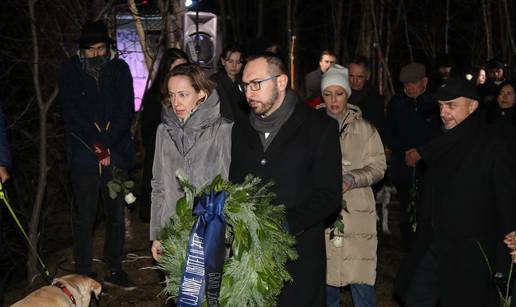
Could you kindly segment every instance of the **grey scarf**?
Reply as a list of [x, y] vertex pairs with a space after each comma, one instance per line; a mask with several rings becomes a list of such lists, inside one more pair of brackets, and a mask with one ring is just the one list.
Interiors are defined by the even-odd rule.
[[[267, 117], [263, 117], [252, 112], [251, 112], [249, 116], [251, 125], [258, 133], [265, 152], [284, 123], [289, 119], [293, 112], [295, 108], [297, 100], [296, 96], [292, 91], [287, 90], [284, 100], [278, 109]], [[266, 139], [265, 137], [265, 133], [270, 133]]]

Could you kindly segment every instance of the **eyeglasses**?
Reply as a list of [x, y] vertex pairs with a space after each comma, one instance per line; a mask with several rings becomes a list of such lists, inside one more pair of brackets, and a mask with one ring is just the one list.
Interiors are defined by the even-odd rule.
[[259, 80], [255, 80], [248, 83], [242, 82], [238, 85], [239, 89], [244, 93], [246, 92], [248, 88], [253, 91], [257, 91], [261, 89], [261, 83], [266, 81], [274, 79], [280, 76], [281, 75], [274, 75], [276, 76], [272, 76]]

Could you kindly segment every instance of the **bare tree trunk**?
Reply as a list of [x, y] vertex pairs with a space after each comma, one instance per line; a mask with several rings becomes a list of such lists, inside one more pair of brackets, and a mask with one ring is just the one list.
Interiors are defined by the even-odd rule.
[[184, 32], [184, 17], [186, 10], [185, 5], [185, 1], [181, 0], [171, 0], [172, 4], [172, 11], [170, 15], [173, 21], [175, 26], [173, 28], [174, 42], [173, 46], [177, 48], [181, 48], [183, 42], [184, 36], [183, 38]]
[[390, 71], [387, 64], [386, 64], [384, 60], [381, 42], [380, 43], [379, 37], [376, 19], [376, 14], [374, 8], [374, 0], [370, 0], [369, 2], [370, 6], [370, 11], [372, 23], [374, 38], [375, 36], [375, 41], [374, 45], [378, 50], [379, 53], [380, 51], [380, 60], [383, 61], [385, 74], [387, 77], [386, 79], [390, 82], [389, 86], [390, 84], [391, 89], [393, 89], [392, 78], [390, 78]]
[[[506, 36], [510, 47], [510, 52], [513, 56], [516, 55], [516, 46], [512, 33], [512, 29], [511, 18], [509, 14], [510, 13], [508, 5], [507, 0], [502, 0], [502, 3], [500, 3], [504, 6], [500, 8], [500, 13], [504, 15], [503, 17], [505, 21]], [[504, 57], [506, 58], [510, 58], [509, 54], [508, 54]], [[501, 20], [502, 16], [500, 16]], [[502, 41], [504, 41], [503, 38]]]
[[264, 25], [264, 2], [263, 0], [259, 0], [257, 1], [258, 9], [258, 14], [257, 19], [258, 17], [257, 24], [257, 36], [259, 37], [263, 37]]
[[294, 0], [293, 1], [292, 11], [290, 13], [290, 19], [289, 35], [290, 33], [289, 42], [289, 65], [291, 80], [291, 87], [293, 90], [296, 89], [296, 81], [297, 83], [295, 67], [296, 38], [297, 33], [296, 32], [296, 21], [298, 1]]
[[484, 24], [486, 43], [487, 59], [491, 59], [493, 57], [492, 42], [492, 35], [491, 18], [491, 14], [490, 1], [486, 0], [481, 0], [482, 12], [484, 23]]
[[227, 39], [227, 27], [226, 20], [227, 22], [226, 4], [225, 6], [226, 1], [224, 0], [219, 0], [220, 16], [220, 22], [222, 34], [223, 39]]
[[239, 14], [236, 14], [232, 4], [232, 1], [228, 1], [228, 9], [232, 26], [233, 40], [234, 41], [241, 42], [240, 38], [239, 24], [237, 19], [237, 15]]
[[[29, 225], [29, 238], [32, 244], [37, 250], [39, 235], [39, 227], [40, 217], [47, 185], [47, 173], [48, 169], [47, 162], [47, 116], [48, 110], [57, 96], [58, 90], [56, 86], [46, 101], [43, 99], [39, 73], [39, 50], [37, 28], [35, 14], [35, 5], [38, 0], [28, 0], [32, 46], [33, 50], [32, 59], [32, 69], [33, 83], [39, 110], [39, 171], [38, 182], [35, 201], [31, 217], [31, 221]], [[27, 274], [28, 280], [32, 283], [35, 277], [39, 274], [36, 259], [30, 252], [27, 263]]]
[[332, 0], [331, 3], [332, 13], [332, 17], [334, 32], [334, 40], [333, 45], [335, 54], [340, 55], [340, 49], [342, 45], [342, 39], [343, 17], [343, 11], [344, 1], [338, 1], [340, 0], [334, 1]]
[[113, 5], [115, 0], [111, 0], [103, 6], [102, 9], [99, 10], [94, 19], [96, 21], [100, 19], [105, 15], [107, 11], [111, 9]]
[[174, 15], [170, 14], [171, 10], [171, 0], [157, 0], [157, 5], [161, 14], [162, 24], [162, 33], [161, 37], [163, 38], [163, 42], [166, 49], [174, 47], [175, 42], [175, 38], [173, 34], [173, 30], [174, 24], [173, 16]]
[[449, 28], [450, 16], [449, 18], [450, 12], [450, 0], [446, 0], [446, 4], [445, 23], [444, 44], [444, 48], [445, 54], [449, 54], [448, 45], [449, 32]]
[[152, 62], [146, 41], [145, 34], [145, 32], [134, 0], [128, 0], [128, 4], [132, 15], [135, 22], [136, 31], [138, 35], [140, 43], [144, 56], [145, 61], [148, 71], [150, 71], [152, 66]]
[[360, 55], [367, 56], [370, 54], [370, 50], [372, 45], [372, 36], [375, 34], [371, 32], [373, 32], [370, 18], [373, 13], [372, 11], [374, 7], [373, 1], [362, 1], [361, 4], [362, 7], [361, 12], [361, 21], [359, 41], [357, 44], [356, 53]]
[[414, 62], [414, 58], [413, 51], [409, 35], [409, 29], [407, 17], [407, 11], [406, 9], [404, 0], [401, 0], [401, 4], [403, 9], [403, 17], [405, 28], [404, 27], [405, 33], [405, 37], [407, 44], [407, 48], [409, 52], [410, 61], [413, 62]]

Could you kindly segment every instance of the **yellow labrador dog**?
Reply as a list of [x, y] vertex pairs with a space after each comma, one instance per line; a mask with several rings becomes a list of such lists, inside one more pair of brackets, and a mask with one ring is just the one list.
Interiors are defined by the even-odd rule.
[[75, 274], [71, 274], [54, 279], [53, 286], [46, 286], [36, 290], [21, 300], [12, 305], [14, 307], [82, 307], [88, 307], [90, 302], [92, 291], [98, 300], [102, 287], [100, 283], [86, 276]]

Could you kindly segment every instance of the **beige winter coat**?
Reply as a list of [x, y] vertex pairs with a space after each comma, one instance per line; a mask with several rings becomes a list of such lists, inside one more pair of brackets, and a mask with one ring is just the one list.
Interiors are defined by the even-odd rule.
[[377, 251], [377, 241], [375, 201], [371, 186], [383, 178], [386, 167], [384, 148], [377, 130], [368, 122], [362, 118], [360, 109], [356, 106], [348, 104], [346, 113], [340, 126], [341, 131], [340, 142], [342, 154], [342, 165], [343, 175], [350, 174], [355, 178], [355, 187], [344, 194], [342, 198], [346, 201], [349, 214], [342, 209], [341, 214], [343, 218], [344, 228], [343, 243], [341, 247], [336, 247], [329, 237], [330, 229], [326, 229], [327, 269], [327, 285], [340, 287], [350, 284], [363, 284], [374, 285], [376, 277]]

